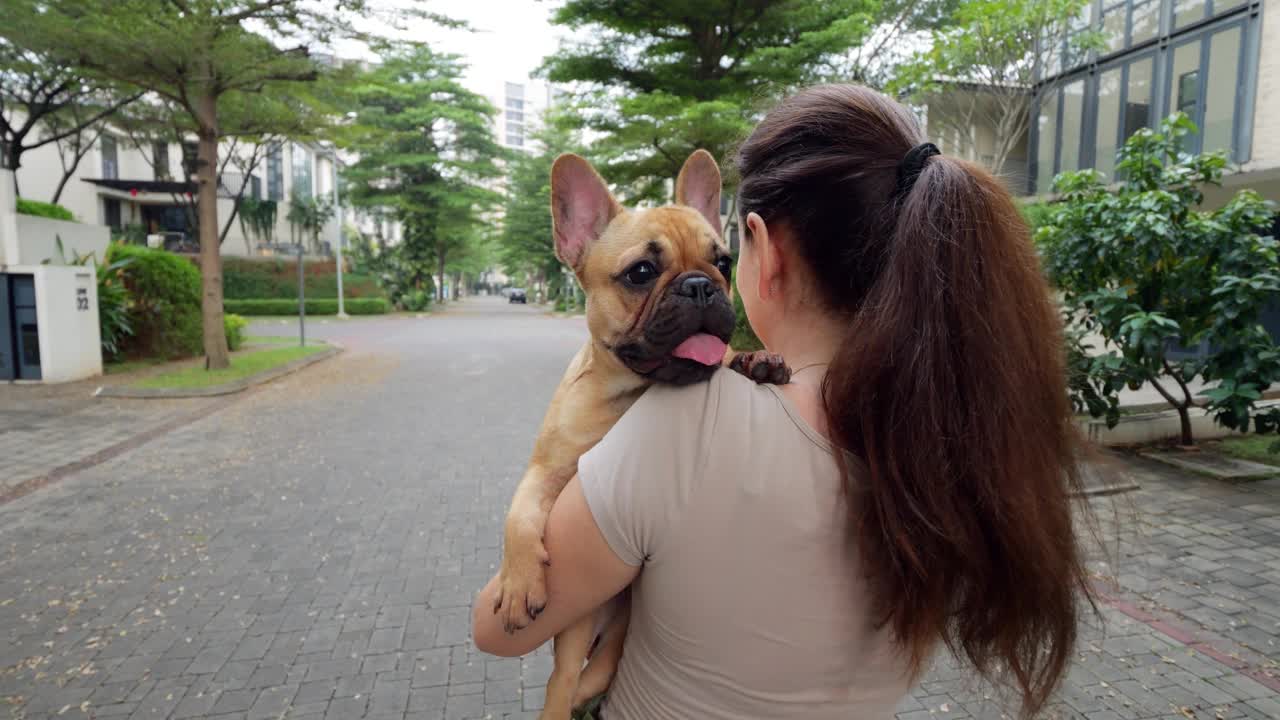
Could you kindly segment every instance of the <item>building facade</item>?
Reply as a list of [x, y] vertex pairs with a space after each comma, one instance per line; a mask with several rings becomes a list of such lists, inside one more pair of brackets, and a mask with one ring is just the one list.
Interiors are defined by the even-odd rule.
[[[158, 142], [139, 147], [125, 134], [109, 128], [96, 141], [65, 185], [57, 201], [83, 223], [106, 225], [119, 234], [162, 235], [165, 248], [195, 253], [199, 242], [190, 220], [189, 193], [195, 193], [195, 142], [172, 143]], [[333, 203], [341, 160], [332, 148], [307, 143], [280, 142], [259, 150], [262, 158], [247, 178], [230, 162], [219, 179], [218, 210], [219, 224], [224, 226], [235, 207], [236, 197], [243, 186], [243, 197], [277, 202], [276, 226], [267, 239], [248, 236], [239, 222], [232, 222], [222, 245], [222, 254], [240, 256], [271, 255], [281, 250], [277, 246], [291, 242], [293, 234], [288, 217], [292, 198], [323, 198]], [[16, 175], [23, 198], [50, 202], [62, 175], [57, 148], [52, 144], [27, 152]], [[342, 220], [335, 215], [320, 232], [320, 246], [309, 246], [307, 252], [325, 254], [337, 240], [340, 223], [367, 226], [370, 221], [345, 208]], [[252, 149], [224, 141], [220, 153], [236, 152], [245, 158]]]
[[501, 95], [490, 94], [488, 98], [498, 110], [495, 120], [495, 137], [500, 144], [507, 148], [529, 152], [538, 152], [539, 145], [534, 135], [541, 126], [545, 113], [556, 103], [557, 92], [553, 85], [531, 80], [521, 82], [505, 82]]
[[1206, 204], [1219, 204], [1238, 188], [1251, 187], [1270, 200], [1280, 200], [1280, 0], [1094, 0], [1078, 27], [1103, 31], [1107, 44], [1103, 50], [1081, 53], [1064, 41], [1036, 91], [1031, 128], [1027, 192], [1046, 195], [1056, 173], [1093, 167], [1112, 180], [1118, 147], [1140, 127], [1156, 128], [1162, 119], [1177, 110], [1186, 113], [1201, 131], [1187, 140], [1187, 152], [1226, 151], [1232, 171], [1221, 189], [1206, 189]]

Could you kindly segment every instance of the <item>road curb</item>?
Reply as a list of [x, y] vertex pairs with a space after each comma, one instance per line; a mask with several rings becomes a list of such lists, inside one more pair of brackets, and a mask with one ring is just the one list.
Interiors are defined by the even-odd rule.
[[238, 393], [255, 386], [267, 383], [332, 357], [342, 352], [344, 348], [334, 343], [325, 341], [329, 349], [303, 357], [281, 366], [264, 371], [242, 379], [209, 387], [189, 389], [169, 388], [138, 388], [126, 386], [101, 386], [94, 393], [94, 397], [137, 399], [166, 399], [214, 397]]

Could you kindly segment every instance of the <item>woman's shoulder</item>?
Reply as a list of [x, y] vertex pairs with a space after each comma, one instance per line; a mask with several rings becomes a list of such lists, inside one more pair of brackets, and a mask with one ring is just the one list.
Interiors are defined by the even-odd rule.
[[720, 368], [707, 381], [688, 385], [656, 385], [647, 390], [636, 403], [631, 414], [689, 420], [697, 419], [706, 422], [712, 422], [726, 412], [737, 415], [754, 403], [762, 401], [777, 402], [766, 388], [728, 368]]

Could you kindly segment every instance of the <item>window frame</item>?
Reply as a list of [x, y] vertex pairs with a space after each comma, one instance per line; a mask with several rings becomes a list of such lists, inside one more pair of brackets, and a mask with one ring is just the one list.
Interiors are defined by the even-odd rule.
[[1240, 37], [1236, 66], [1235, 91], [1233, 95], [1233, 114], [1230, 141], [1227, 148], [1229, 162], [1240, 164], [1247, 162], [1248, 157], [1240, 151], [1242, 138], [1244, 134], [1242, 126], [1253, 107], [1242, 95], [1247, 87], [1251, 88], [1256, 69], [1248, 60], [1251, 34], [1247, 15], [1204, 25], [1175, 42], [1169, 42], [1165, 52], [1165, 77], [1161, 84], [1166, 90], [1162, 105], [1162, 117], [1166, 117], [1176, 110], [1177, 89], [1174, 84], [1178, 80], [1173, 76], [1175, 55], [1178, 49], [1199, 42], [1197, 71], [1200, 80], [1197, 92], [1195, 117], [1189, 117], [1199, 130], [1191, 139], [1192, 145], [1188, 152], [1195, 154], [1203, 153], [1204, 135], [1204, 120], [1206, 116], [1210, 57], [1213, 39], [1219, 34], [1239, 29]]
[[[1097, 129], [1100, 74], [1122, 66], [1121, 109], [1127, 105], [1132, 68], [1142, 62], [1151, 62], [1151, 116], [1146, 127], [1157, 127], [1162, 118], [1167, 117], [1177, 99], [1172, 76], [1175, 51], [1188, 44], [1200, 42], [1197, 68], [1201, 78], [1197, 99], [1197, 126], [1202, 126], [1205, 117], [1212, 43], [1217, 34], [1238, 28], [1241, 34], [1236, 68], [1234, 106], [1229, 147], [1230, 161], [1237, 166], [1250, 162], [1252, 151], [1253, 117], [1256, 110], [1258, 66], [1263, 29], [1262, 0], [1245, 0], [1221, 11], [1219, 7], [1236, 0], [1206, 0], [1205, 18], [1174, 29], [1174, 0], [1148, 0], [1158, 7], [1158, 29], [1155, 36], [1133, 45], [1134, 9], [1143, 2], [1094, 0], [1091, 5], [1092, 29], [1101, 29], [1105, 10], [1113, 10], [1123, 2], [1125, 6], [1125, 48], [1105, 54], [1091, 52], [1088, 61], [1071, 68], [1061, 67], [1064, 47], [1057, 48], [1058, 72], [1037, 83], [1027, 112], [1032, 115], [1028, 130], [1027, 192], [1045, 194], [1051, 189], [1039, 187], [1039, 114], [1043, 105], [1040, 101], [1051, 90], [1057, 94], [1054, 111], [1053, 176], [1061, 171], [1063, 88], [1083, 77], [1086, 84], [1082, 142], [1080, 166], [1097, 168]], [[1117, 148], [1123, 143], [1124, 122], [1117, 123]], [[1204, 143], [1202, 131], [1194, 137], [1196, 152], [1200, 152]]]

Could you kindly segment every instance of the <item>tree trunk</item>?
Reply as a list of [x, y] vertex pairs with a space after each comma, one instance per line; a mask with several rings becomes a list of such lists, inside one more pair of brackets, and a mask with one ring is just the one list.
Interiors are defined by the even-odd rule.
[[207, 369], [220, 369], [229, 367], [229, 352], [224, 328], [222, 270], [217, 212], [217, 156], [218, 150], [217, 97], [206, 93], [198, 99], [198, 134], [197, 171], [200, 259], [202, 278], [202, 314], [204, 349]]
[[[50, 201], [56, 205], [59, 201], [60, 197], [63, 192], [68, 181], [77, 168], [73, 167], [69, 172], [64, 172]], [[16, 174], [15, 176], [15, 184], [16, 182]]]
[[1194, 445], [1190, 415], [1188, 406], [1182, 405], [1178, 405], [1177, 409], [1180, 421], [1180, 443], [1182, 446], [1189, 447]]
[[446, 276], [446, 252], [442, 250], [437, 252], [438, 268], [438, 275], [439, 281], [436, 288], [437, 301], [443, 303], [445, 300], [444, 287]]
[[17, 142], [15, 144], [8, 146], [4, 149], [5, 159], [4, 167], [12, 171], [14, 191], [15, 197], [21, 197], [21, 193], [19, 187], [18, 172], [20, 165], [20, 154], [16, 153]]

